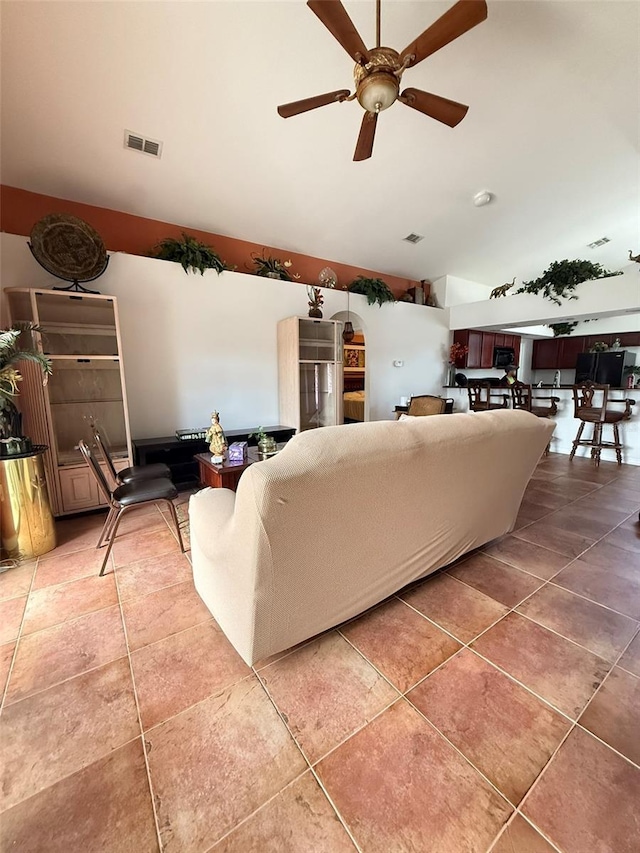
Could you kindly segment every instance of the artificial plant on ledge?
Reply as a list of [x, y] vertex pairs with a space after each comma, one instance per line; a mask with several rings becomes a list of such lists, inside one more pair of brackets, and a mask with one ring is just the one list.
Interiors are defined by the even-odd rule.
[[187, 274], [191, 271], [204, 275], [205, 270], [214, 269], [218, 274], [224, 270], [230, 269], [212, 247], [205, 245], [194, 237], [182, 232], [182, 240], [167, 238], [160, 242], [151, 256], [156, 258], [179, 263]]
[[290, 260], [282, 261], [269, 255], [265, 255], [266, 249], [263, 249], [262, 254], [252, 253], [252, 262], [255, 268], [254, 274], [259, 276], [277, 279], [285, 281], [293, 281], [300, 278], [300, 274], [288, 272], [293, 263]]
[[558, 305], [562, 305], [561, 298], [575, 299], [579, 298], [573, 292], [579, 284], [585, 281], [621, 275], [623, 271], [610, 271], [603, 268], [600, 264], [591, 262], [587, 260], [564, 260], [552, 263], [539, 278], [525, 283], [513, 293], [515, 294], [528, 293], [537, 294], [541, 292], [543, 296]]
[[380, 307], [387, 302], [396, 302], [395, 296], [386, 283], [381, 278], [370, 278], [360, 275], [347, 287], [350, 292], [360, 294], [366, 296], [369, 306], [377, 303]]

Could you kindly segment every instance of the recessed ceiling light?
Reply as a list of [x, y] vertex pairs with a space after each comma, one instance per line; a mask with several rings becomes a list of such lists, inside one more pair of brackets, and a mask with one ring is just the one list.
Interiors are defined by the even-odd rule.
[[425, 238], [423, 237], [425, 236], [414, 233], [410, 233], [402, 239], [407, 242], [414, 244], [416, 244]]
[[488, 204], [493, 200], [493, 196], [490, 192], [485, 190], [477, 193], [473, 197], [473, 202], [475, 206], [479, 207]]
[[612, 240], [606, 236], [588, 244], [587, 243], [587, 248], [594, 249], [603, 245], [604, 245]]

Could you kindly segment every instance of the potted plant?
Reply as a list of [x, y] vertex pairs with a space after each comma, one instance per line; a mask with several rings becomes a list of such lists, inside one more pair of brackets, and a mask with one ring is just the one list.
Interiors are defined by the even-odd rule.
[[36, 349], [31, 341], [24, 340], [33, 332], [41, 330], [33, 323], [20, 323], [9, 329], [0, 331], [0, 456], [26, 452], [30, 449], [30, 440], [22, 435], [21, 416], [14, 402], [19, 393], [19, 383], [22, 377], [16, 366], [22, 359], [37, 363], [42, 370], [45, 385], [52, 371], [50, 360]]
[[282, 261], [269, 255], [265, 256], [265, 249], [261, 255], [254, 253], [251, 254], [253, 264], [255, 268], [255, 274], [259, 276], [288, 281], [296, 280], [300, 278], [299, 274], [295, 274], [288, 272], [292, 265], [291, 260]]
[[277, 451], [277, 446], [275, 438], [265, 432], [263, 428], [260, 425], [255, 431], [249, 435], [249, 439], [256, 438], [260, 455], [263, 459], [275, 454]]
[[381, 278], [370, 278], [363, 276], [358, 276], [348, 287], [350, 292], [357, 293], [366, 296], [369, 306], [377, 303], [380, 307], [386, 302], [396, 302], [395, 297], [386, 283]]
[[186, 274], [190, 271], [199, 272], [203, 275], [205, 270], [214, 269], [218, 273], [229, 268], [213, 249], [189, 235], [182, 232], [182, 240], [167, 238], [160, 242], [152, 256], [159, 259], [180, 263]]
[[538, 279], [526, 282], [514, 293], [528, 293], [537, 294], [542, 292], [543, 296], [558, 305], [562, 305], [561, 298], [573, 299], [579, 298], [573, 292], [580, 283], [588, 280], [604, 278], [622, 274], [622, 271], [613, 272], [605, 269], [599, 264], [584, 260], [570, 260], [565, 259], [551, 264]]
[[324, 300], [320, 287], [308, 286], [307, 288], [309, 312], [308, 313], [309, 317], [318, 318], [322, 318], [323, 314], [321, 310]]

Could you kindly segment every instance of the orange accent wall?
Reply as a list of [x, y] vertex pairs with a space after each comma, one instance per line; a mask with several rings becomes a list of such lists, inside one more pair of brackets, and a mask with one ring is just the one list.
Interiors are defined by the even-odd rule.
[[267, 246], [174, 224], [142, 217], [122, 212], [34, 193], [18, 188], [1, 185], [0, 190], [0, 231], [27, 236], [36, 222], [50, 213], [65, 213], [77, 216], [87, 222], [101, 235], [107, 250], [145, 256], [161, 240], [167, 237], [179, 238], [183, 230], [213, 248], [229, 266], [236, 266], [239, 272], [251, 272], [251, 253], [266, 253], [278, 258], [292, 261], [291, 272], [299, 273], [301, 283], [317, 284], [318, 275], [322, 268], [328, 265], [337, 273], [340, 288], [349, 283], [358, 275], [383, 278], [397, 297], [419, 282], [403, 278], [290, 251], [285, 248]]

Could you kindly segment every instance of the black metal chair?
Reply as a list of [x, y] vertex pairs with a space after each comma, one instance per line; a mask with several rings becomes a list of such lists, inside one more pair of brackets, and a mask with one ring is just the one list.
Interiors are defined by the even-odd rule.
[[164, 478], [152, 479], [143, 479], [118, 485], [112, 492], [109, 488], [105, 475], [98, 461], [87, 444], [82, 439], [79, 443], [79, 448], [97, 482], [99, 490], [105, 498], [109, 506], [109, 511], [99, 538], [96, 549], [107, 543], [107, 549], [98, 575], [103, 576], [122, 516], [130, 510], [149, 503], [164, 502], [169, 506], [181, 551], [185, 551], [176, 511], [173, 500], [178, 495], [178, 491], [170, 480]]
[[[574, 417], [580, 421], [578, 432], [573, 442], [570, 458], [572, 460], [579, 446], [589, 446], [591, 450], [591, 456], [596, 466], [600, 465], [600, 457], [602, 448], [614, 449], [618, 465], [622, 465], [622, 446], [619, 434], [619, 423], [624, 420], [629, 419], [631, 415], [631, 407], [635, 404], [635, 400], [629, 399], [612, 400], [608, 398], [610, 386], [590, 383], [572, 386], [574, 405]], [[602, 440], [602, 430], [604, 424], [610, 424], [613, 429], [613, 442], [606, 442]], [[593, 433], [591, 439], [582, 439], [582, 434], [586, 423], [593, 423]], [[624, 403], [625, 409], [621, 411], [607, 408], [607, 402], [611, 405]]]
[[171, 480], [171, 473], [169, 467], [162, 463], [156, 463], [144, 466], [133, 466], [127, 467], [119, 471], [115, 467], [114, 462], [107, 444], [95, 424], [91, 424], [91, 428], [93, 433], [96, 445], [105, 463], [115, 485], [120, 485], [144, 479], [152, 479], [165, 478]]

